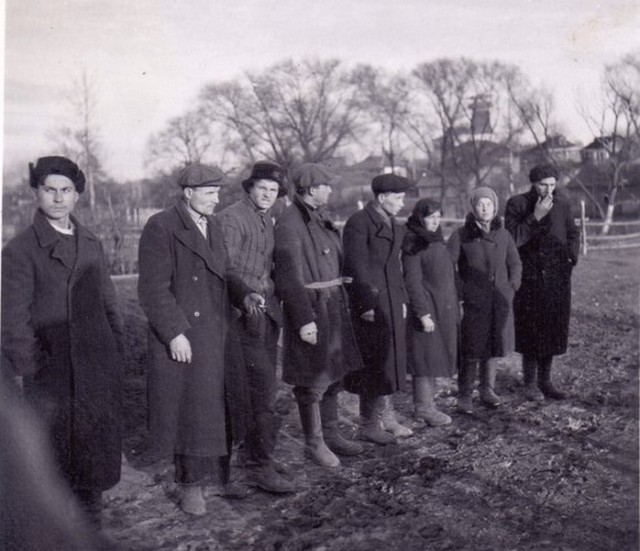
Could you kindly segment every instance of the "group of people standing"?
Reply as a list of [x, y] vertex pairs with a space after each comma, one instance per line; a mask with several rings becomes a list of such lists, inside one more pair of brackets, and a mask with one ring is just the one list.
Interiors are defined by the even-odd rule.
[[[349, 218], [341, 233], [325, 209], [337, 178], [321, 164], [302, 164], [292, 172], [293, 201], [274, 220], [273, 207], [287, 192], [285, 171], [273, 162], [260, 161], [242, 183], [244, 198], [213, 216], [225, 177], [217, 168], [196, 164], [186, 166], [177, 179], [182, 194], [176, 204], [148, 219], [139, 244], [139, 300], [149, 323], [148, 401], [150, 434], [157, 451], [172, 454], [181, 509], [196, 516], [207, 512], [202, 485], [218, 481], [223, 497], [243, 497], [247, 490], [229, 477], [232, 442], [238, 443], [238, 459], [245, 469], [247, 483], [277, 494], [296, 491], [291, 468], [274, 457], [280, 420], [275, 410], [278, 340], [282, 338], [282, 380], [293, 387], [304, 438], [304, 455], [319, 466], [338, 467], [341, 457], [361, 454], [363, 445], [340, 434], [338, 395], [342, 389], [359, 395], [361, 439], [385, 446], [413, 432], [397, 420], [390, 396], [405, 389], [408, 372], [412, 377], [415, 416], [433, 427], [451, 423], [451, 417], [436, 407], [436, 378], [458, 376], [458, 411], [473, 412], [472, 391], [479, 368], [481, 402], [492, 408], [501, 405], [495, 389], [496, 359], [516, 349], [522, 353], [526, 399], [537, 401], [565, 397], [551, 382], [552, 358], [566, 350], [570, 303], [570, 276], [578, 254], [578, 233], [567, 201], [554, 191], [559, 174], [548, 164], [530, 170], [531, 190], [508, 200], [503, 227], [496, 192], [484, 186], [470, 192], [470, 214], [445, 244], [441, 226], [442, 208], [431, 199], [419, 199], [405, 226], [396, 220], [412, 182], [397, 174], [382, 174], [372, 179], [373, 199]], [[87, 510], [99, 509], [100, 493], [118, 482], [120, 463], [120, 389], [122, 373], [122, 321], [100, 243], [71, 213], [84, 187], [84, 174], [65, 157], [44, 157], [32, 168], [30, 181], [38, 206], [33, 225], [2, 249], [2, 364], [7, 388], [20, 378], [20, 390], [47, 422], [60, 471]]]

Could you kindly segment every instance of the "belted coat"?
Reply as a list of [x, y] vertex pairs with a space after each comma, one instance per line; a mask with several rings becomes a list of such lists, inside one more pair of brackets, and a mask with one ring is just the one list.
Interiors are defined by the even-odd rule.
[[[228, 259], [221, 231], [214, 217], [208, 217], [208, 241], [200, 231], [180, 200], [176, 205], [152, 216], [145, 225], [140, 239], [138, 292], [141, 306], [149, 321], [149, 355], [148, 392], [150, 433], [157, 451], [204, 457], [224, 456], [228, 454], [226, 422], [230, 421], [224, 397], [231, 392], [229, 374], [224, 371], [229, 359], [227, 355], [227, 333], [231, 315], [231, 297], [238, 305], [250, 290], [237, 278], [227, 274]], [[190, 342], [193, 356], [189, 365], [172, 360], [169, 347], [171, 339], [183, 333]]]
[[[404, 389], [406, 376], [406, 332], [405, 305], [408, 301], [403, 278], [400, 255], [405, 228], [392, 219], [390, 225], [386, 223], [371, 201], [363, 209], [352, 215], [345, 225], [343, 236], [345, 255], [343, 274], [354, 279], [347, 288], [351, 302], [353, 323], [359, 349], [362, 355], [365, 367], [362, 371], [350, 375], [345, 381], [345, 389], [355, 393], [370, 393], [374, 395], [385, 395]], [[363, 321], [360, 315], [374, 309], [374, 322]]]
[[511, 198], [507, 203], [505, 215], [505, 226], [513, 237], [519, 252], [523, 265], [522, 285], [516, 294], [514, 301], [516, 341], [516, 350], [523, 354], [535, 357], [563, 354], [567, 348], [571, 303], [571, 273], [578, 260], [580, 233], [574, 221], [568, 199], [554, 191], [554, 204], [547, 215], [538, 222], [532, 214], [539, 196], [533, 186], [528, 192]]
[[502, 357], [513, 351], [515, 338], [514, 334], [513, 297], [521, 283], [522, 265], [513, 239], [497, 217], [491, 223], [490, 231], [486, 233], [479, 228], [472, 214], [468, 214], [463, 227], [456, 230], [451, 236], [447, 245], [461, 281], [461, 297], [463, 301], [463, 315], [461, 323], [461, 345], [463, 357], [467, 359], [484, 360], [494, 357]]
[[121, 447], [122, 320], [100, 241], [74, 218], [76, 251], [75, 258], [66, 253], [59, 234], [38, 210], [31, 226], [8, 243], [2, 251], [2, 367], [4, 374], [22, 376], [24, 395], [47, 424], [57, 466], [72, 488], [105, 490], [115, 485], [120, 477]]
[[[277, 293], [282, 302], [284, 317], [283, 333], [284, 343], [283, 380], [287, 383], [299, 386], [327, 386], [342, 379], [348, 372], [362, 367], [350, 319], [348, 300], [344, 287], [339, 284], [317, 289], [309, 288], [309, 284], [332, 281], [339, 279], [342, 260], [342, 249], [339, 232], [329, 219], [307, 205], [297, 195], [292, 203], [279, 217], [275, 227], [274, 276]], [[318, 329], [317, 344], [313, 345], [305, 342], [299, 336], [300, 327], [315, 321]]]

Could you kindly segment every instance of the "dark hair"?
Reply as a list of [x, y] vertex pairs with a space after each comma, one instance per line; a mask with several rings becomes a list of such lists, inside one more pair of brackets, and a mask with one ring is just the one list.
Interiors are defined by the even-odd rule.
[[431, 215], [438, 211], [442, 212], [441, 211], [441, 205], [436, 201], [432, 199], [428, 198], [423, 198], [418, 201], [415, 205], [412, 214], [423, 218]]

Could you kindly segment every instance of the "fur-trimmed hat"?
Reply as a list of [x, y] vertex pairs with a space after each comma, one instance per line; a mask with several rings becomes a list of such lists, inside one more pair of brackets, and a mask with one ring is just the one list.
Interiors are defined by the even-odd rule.
[[31, 187], [35, 189], [44, 182], [45, 178], [50, 175], [61, 175], [67, 177], [72, 181], [77, 192], [82, 193], [85, 187], [85, 176], [83, 172], [76, 163], [65, 157], [59, 156], [49, 156], [39, 158], [35, 164], [29, 162], [29, 182]]
[[530, 170], [529, 175], [529, 179], [531, 183], [535, 183], [539, 182], [544, 179], [553, 177], [558, 181], [558, 172], [554, 165], [548, 164], [540, 164], [535, 166]]
[[276, 182], [279, 186], [278, 197], [281, 197], [287, 194], [287, 190], [285, 186], [286, 177], [285, 172], [280, 166], [275, 163], [268, 161], [258, 161], [253, 166], [249, 177], [242, 181], [242, 186], [245, 191], [248, 192], [256, 181], [263, 180], [268, 180]]

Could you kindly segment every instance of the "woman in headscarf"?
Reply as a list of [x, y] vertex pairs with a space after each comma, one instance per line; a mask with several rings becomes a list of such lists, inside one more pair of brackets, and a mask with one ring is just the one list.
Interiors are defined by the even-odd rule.
[[447, 425], [451, 423], [451, 417], [437, 409], [435, 402], [436, 377], [452, 377], [456, 372], [459, 323], [459, 308], [454, 266], [445, 244], [440, 225], [442, 212], [439, 204], [430, 199], [422, 199], [417, 202], [407, 223], [407, 229], [402, 246], [402, 262], [410, 309], [407, 334], [409, 354], [408, 369], [412, 376], [415, 416], [433, 426]]
[[472, 389], [476, 376], [476, 369], [480, 366], [480, 399], [486, 406], [496, 408], [502, 403], [495, 392], [496, 358], [505, 356], [514, 350], [514, 340], [513, 297], [521, 282], [522, 266], [515, 243], [497, 215], [498, 209], [498, 197], [491, 187], [478, 187], [471, 191], [469, 198], [471, 211], [467, 216], [464, 226], [453, 233], [448, 243], [448, 247], [460, 278], [462, 287], [463, 315], [461, 324], [462, 358], [458, 382], [459, 392], [457, 408], [464, 413], [472, 413]]

